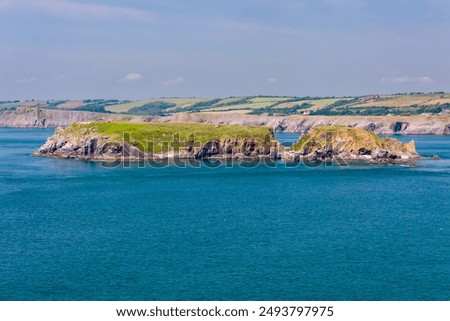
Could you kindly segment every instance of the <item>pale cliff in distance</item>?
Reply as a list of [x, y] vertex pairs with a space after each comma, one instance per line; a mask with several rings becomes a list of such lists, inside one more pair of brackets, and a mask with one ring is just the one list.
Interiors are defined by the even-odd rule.
[[76, 122], [97, 121], [128, 120], [143, 121], [142, 117], [137, 116], [83, 111], [39, 108], [33, 107], [19, 107], [14, 110], [10, 109], [4, 110], [0, 110], [0, 127], [21, 128], [54, 128], [62, 126], [68, 126]]
[[413, 134], [422, 135], [426, 134], [439, 135], [450, 135], [450, 115], [444, 115], [392, 116], [310, 116], [306, 115], [272, 116], [242, 114], [230, 112], [217, 112], [177, 113], [167, 116], [147, 116], [101, 113], [82, 111], [54, 109], [46, 109], [27, 107], [20, 107], [14, 110], [0, 110], [0, 127], [35, 128], [41, 128], [65, 126], [78, 122], [124, 120], [139, 122], [184, 122], [241, 125], [250, 126], [267, 126], [278, 132], [290, 132], [309, 133], [313, 127], [335, 125], [351, 127], [360, 127], [378, 134]]
[[243, 114], [223, 113], [180, 113], [164, 117], [154, 117], [151, 121], [166, 122], [195, 122], [221, 124], [233, 124], [251, 126], [268, 126], [277, 132], [293, 132], [305, 134], [310, 132], [312, 128], [320, 126], [335, 126], [360, 127], [378, 134], [395, 134], [426, 135], [430, 134], [435, 135], [446, 135], [450, 134], [450, 115], [430, 116], [321, 116], [294, 115], [288, 116], [264, 116]]

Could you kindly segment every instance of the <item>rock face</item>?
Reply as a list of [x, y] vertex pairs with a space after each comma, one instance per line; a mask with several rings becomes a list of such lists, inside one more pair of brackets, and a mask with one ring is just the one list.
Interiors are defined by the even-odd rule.
[[314, 127], [336, 125], [354, 127], [360, 127], [378, 134], [423, 134], [446, 135], [450, 134], [450, 115], [434, 116], [375, 116], [371, 117], [355, 116], [263, 116], [221, 112], [207, 113], [179, 113], [163, 117], [151, 117], [111, 114], [66, 110], [58, 110], [22, 107], [15, 110], [8, 110], [0, 111], [0, 127], [35, 127], [40, 128], [66, 126], [76, 122], [95, 121], [129, 120], [133, 121], [173, 123], [181, 122], [241, 125], [248, 126], [267, 126], [278, 132], [298, 132], [303, 134], [309, 133]]
[[[106, 135], [100, 131], [96, 130], [96, 123], [82, 125], [76, 124], [66, 128], [57, 128], [54, 135], [48, 138], [45, 144], [38, 149], [33, 155], [63, 158], [72, 158], [82, 160], [114, 160], [125, 159], [133, 161], [145, 159], [165, 159], [169, 158], [188, 159], [215, 158], [278, 158], [278, 142], [274, 139], [272, 131], [268, 128], [262, 129], [258, 127], [258, 132], [266, 135], [249, 136], [241, 135], [234, 138], [231, 134], [229, 137], [218, 134], [214, 137], [214, 129], [211, 125], [203, 124], [194, 124], [193, 130], [206, 126], [212, 130], [210, 139], [197, 141], [193, 140], [180, 141], [176, 136], [166, 132], [156, 124], [152, 125], [152, 131], [143, 131], [148, 137], [153, 149], [146, 148], [145, 144], [131, 140], [125, 136], [116, 134]], [[145, 124], [134, 124], [138, 126], [145, 127]], [[160, 138], [165, 139], [161, 144]], [[128, 122], [121, 124], [128, 126]]]
[[314, 128], [309, 135], [302, 136], [291, 148], [290, 150], [286, 151], [283, 157], [292, 160], [298, 160], [317, 161], [322, 160], [341, 161], [370, 161], [395, 163], [402, 162], [410, 162], [420, 157], [415, 150], [415, 145], [413, 140], [407, 144], [403, 144], [398, 140], [390, 138], [380, 138], [375, 134], [360, 128], [352, 128], [340, 126], [325, 126]]
[[143, 121], [144, 118], [137, 116], [133, 116], [113, 114], [68, 110], [46, 109], [39, 108], [19, 107], [15, 110], [0, 110], [0, 127], [34, 128], [41, 128], [67, 126], [77, 122], [96, 121], [128, 120], [137, 121]]
[[313, 128], [321, 126], [336, 126], [359, 127], [380, 134], [390, 135], [394, 134], [417, 135], [431, 134], [436, 135], [446, 135], [450, 134], [450, 115], [434, 116], [302, 116], [298, 115], [286, 116], [263, 116], [242, 114], [224, 113], [200, 113], [184, 114], [180, 113], [165, 117], [155, 118], [151, 121], [172, 122], [201, 122], [223, 124], [236, 124], [248, 126], [268, 126], [277, 132], [295, 132], [305, 134], [310, 132]]

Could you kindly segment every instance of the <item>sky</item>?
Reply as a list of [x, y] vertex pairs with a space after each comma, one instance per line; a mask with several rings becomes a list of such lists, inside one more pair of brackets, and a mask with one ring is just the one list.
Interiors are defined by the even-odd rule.
[[450, 91], [450, 0], [281, 0], [126, 0], [0, 0], [0, 100], [113, 98], [134, 100], [156, 97], [218, 97], [260, 95], [318, 96], [338, 96], [411, 92]]

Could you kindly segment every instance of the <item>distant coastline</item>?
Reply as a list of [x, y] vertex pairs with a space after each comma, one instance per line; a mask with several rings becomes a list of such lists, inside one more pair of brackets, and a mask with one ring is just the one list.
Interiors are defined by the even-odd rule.
[[269, 126], [276, 132], [289, 132], [308, 133], [313, 127], [329, 125], [339, 125], [351, 127], [360, 127], [378, 134], [433, 135], [450, 135], [450, 115], [427, 115], [407, 116], [403, 115], [393, 116], [322, 116], [300, 115], [278, 116], [242, 114], [230, 112], [216, 112], [176, 113], [166, 116], [152, 116], [121, 114], [102, 113], [74, 110], [49, 109], [34, 107], [19, 107], [11, 110], [0, 110], [0, 127], [21, 128], [48, 128], [65, 127], [77, 122], [94, 121], [108, 121], [119, 120], [139, 122], [184, 122], [241, 125], [250, 126]]

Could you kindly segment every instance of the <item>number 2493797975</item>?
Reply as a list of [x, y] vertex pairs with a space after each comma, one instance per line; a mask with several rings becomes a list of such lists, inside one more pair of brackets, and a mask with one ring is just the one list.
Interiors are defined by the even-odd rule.
[[259, 309], [259, 316], [287, 316], [291, 317], [296, 316], [300, 317], [317, 316], [321, 317], [326, 316], [330, 317], [334, 315], [333, 306], [273, 306], [267, 307], [261, 306]]

